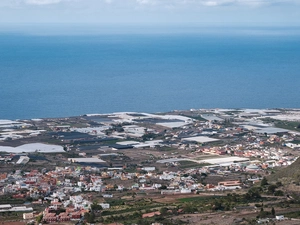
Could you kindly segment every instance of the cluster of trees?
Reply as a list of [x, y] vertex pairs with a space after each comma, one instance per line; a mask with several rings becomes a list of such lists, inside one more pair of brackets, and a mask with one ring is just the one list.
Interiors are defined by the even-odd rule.
[[262, 207], [257, 217], [260, 218], [272, 217], [274, 218], [276, 214], [274, 207], [271, 208], [271, 211], [265, 211], [263, 207]]
[[88, 223], [94, 223], [95, 221], [95, 219], [96, 217], [94, 212], [88, 212], [90, 213], [85, 213], [84, 218]]
[[140, 212], [134, 212], [133, 214], [129, 214], [125, 216], [123, 215], [115, 215], [117, 216], [112, 215], [105, 218], [104, 221], [106, 223], [110, 223], [118, 221], [122, 222], [127, 221], [139, 220], [142, 216], [142, 213]]
[[182, 208], [185, 213], [191, 213], [198, 212], [200, 213], [208, 211], [220, 211], [218, 210], [226, 211], [233, 210], [236, 206], [245, 204], [251, 202], [259, 201], [261, 197], [259, 190], [259, 188], [251, 188], [246, 194], [242, 195], [241, 195], [234, 193], [228, 193], [227, 196], [221, 197], [216, 197], [212, 198], [202, 199], [198, 201], [187, 202], [182, 205]]
[[283, 183], [279, 182], [275, 183], [277, 184], [269, 184], [267, 179], [265, 178], [267, 177], [264, 177], [261, 182], [261, 185], [262, 191], [266, 193], [267, 194], [277, 196], [283, 196], [284, 194], [285, 193], [281, 190], [275, 190], [283, 185], [281, 184]]
[[[110, 223], [114, 222], [119, 221], [125, 224], [126, 225], [136, 224], [143, 225], [150, 225], [155, 222], [161, 223], [165, 225], [176, 225], [185, 224], [185, 223], [179, 220], [173, 220], [167, 213], [168, 209], [167, 209], [166, 214], [152, 217], [153, 218], [142, 218], [142, 213], [140, 212], [134, 212], [133, 214], [129, 214], [125, 216], [121, 215], [117, 216], [111, 216], [104, 219], [105, 224], [106, 223]], [[163, 213], [166, 209], [166, 208], [163, 208], [162, 211]]]
[[153, 133], [147, 133], [142, 136], [143, 141], [147, 141], [152, 140], [158, 137], [158, 135]]
[[244, 199], [248, 201], [255, 200], [257, 200], [261, 198], [261, 194], [260, 193], [262, 189], [259, 187], [252, 187], [252, 189], [251, 187], [245, 195], [244, 194]]
[[36, 220], [38, 224], [41, 223], [41, 222], [43, 218], [43, 214], [40, 214], [40, 215], [36, 217]]
[[[155, 220], [164, 220], [170, 216], [178, 214], [178, 207], [182, 209], [186, 213], [204, 212], [206, 211], [233, 210], [237, 206], [246, 204], [250, 202], [255, 202], [263, 200], [261, 194], [264, 193], [272, 195], [283, 195], [283, 191], [276, 189], [283, 185], [279, 182], [275, 184], [270, 184], [264, 176], [259, 186], [255, 186], [251, 188], [244, 194], [229, 193], [227, 196], [221, 197], [194, 199], [190, 200], [175, 208], [170, 209], [166, 207], [163, 207], [160, 209], [161, 215], [155, 218]], [[113, 222], [118, 221], [122, 222], [130, 220], [131, 221], [136, 221], [141, 220], [142, 212], [141, 210], [146, 209], [146, 204], [145, 200], [140, 202], [135, 202], [135, 207], [131, 208], [132, 211], [136, 210], [134, 213], [126, 215], [126, 219], [124, 215], [114, 216], [107, 211], [101, 212], [101, 215], [105, 217], [98, 217], [97, 212], [101, 211], [102, 207], [95, 202], [91, 205], [91, 212], [85, 215], [85, 220], [90, 223], [95, 223], [95, 217], [103, 221], [104, 218], [104, 222]], [[263, 218], [267, 216], [275, 216], [275, 210], [273, 207], [270, 212], [264, 210], [263, 206], [258, 206], [262, 208], [259, 213], [258, 217]], [[124, 202], [117, 201], [117, 205], [124, 204]], [[148, 224], [147, 220], [142, 222], [138, 224]], [[167, 187], [164, 185], [159, 189], [164, 189]], [[164, 223], [168, 224], [169, 221], [164, 221]]]
[[[86, 222], [90, 223], [94, 223], [96, 218], [96, 213], [97, 213], [103, 209], [101, 205], [99, 205], [95, 200], [91, 206], [91, 211], [87, 213], [85, 213], [84, 218]], [[102, 219], [101, 216], [100, 219]], [[99, 221], [99, 218], [98, 219]]]
[[118, 132], [124, 132], [124, 130], [122, 126], [122, 124], [111, 124], [111, 128], [110, 128], [105, 131], [106, 135], [110, 135], [111, 134], [115, 131]]

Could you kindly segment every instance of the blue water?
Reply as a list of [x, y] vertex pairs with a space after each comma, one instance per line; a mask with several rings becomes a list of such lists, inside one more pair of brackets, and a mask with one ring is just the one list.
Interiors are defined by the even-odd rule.
[[39, 35], [4, 33], [0, 34], [0, 118], [5, 119], [55, 117], [78, 115], [89, 113], [106, 113], [120, 111], [159, 112], [177, 109], [204, 108], [300, 108], [299, 86], [300, 82], [300, 35], [280, 30], [272, 33], [266, 32], [255, 33], [250, 31], [245, 33], [233, 32], [204, 32], [200, 30], [196, 32], [188, 32], [116, 34], [62, 35]]

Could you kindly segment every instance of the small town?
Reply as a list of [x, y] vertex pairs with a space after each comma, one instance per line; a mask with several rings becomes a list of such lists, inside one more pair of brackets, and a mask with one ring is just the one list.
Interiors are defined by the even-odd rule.
[[106, 114], [88, 114], [74, 117], [19, 120], [0, 120], [0, 212], [1, 224], [21, 225], [30, 224], [93, 224], [128, 225], [209, 224], [300, 224], [300, 174], [299, 170], [300, 142], [300, 109], [201, 109], [179, 110], [163, 113], [148, 113], [126, 112]]

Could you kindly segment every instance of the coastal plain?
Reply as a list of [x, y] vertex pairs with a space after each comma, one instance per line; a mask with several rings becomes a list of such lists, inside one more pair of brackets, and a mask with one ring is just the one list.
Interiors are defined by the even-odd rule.
[[3, 221], [25, 224], [46, 223], [76, 224], [221, 224], [255, 224], [259, 223], [288, 224], [296, 224], [300, 216], [299, 212], [300, 200], [299, 175], [295, 169], [299, 163], [300, 147], [300, 109], [280, 109], [201, 109], [179, 110], [163, 113], [124, 112], [107, 114], [87, 114], [73, 117], [18, 120], [0, 120], [0, 216]]

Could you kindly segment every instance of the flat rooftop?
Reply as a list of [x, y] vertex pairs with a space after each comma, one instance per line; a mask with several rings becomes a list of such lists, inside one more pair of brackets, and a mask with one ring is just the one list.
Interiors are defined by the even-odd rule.
[[80, 163], [106, 163], [105, 161], [98, 158], [68, 158], [68, 162], [69, 161]]
[[213, 114], [202, 114], [201, 117], [207, 120], [212, 121], [223, 121], [225, 120]]
[[134, 141], [121, 141], [123, 142], [118, 142], [115, 144], [122, 145], [133, 145], [140, 144], [140, 142]]
[[283, 133], [291, 131], [289, 130], [280, 128], [272, 127], [265, 127], [267, 128], [263, 128], [255, 129], [254, 132], [257, 133], [265, 133], [270, 134]]
[[23, 152], [28, 153], [32, 152], [49, 153], [54, 153], [65, 152], [63, 149], [63, 147], [58, 145], [52, 145], [40, 143], [33, 143], [29, 144], [25, 144], [17, 147], [1, 146], [0, 147], [0, 151], [4, 152], [15, 153], [21, 153]]
[[186, 122], [182, 121], [178, 121], [176, 122], [165, 122], [157, 123], [157, 125], [164, 126], [164, 127], [173, 128], [180, 127], [188, 125]]
[[205, 136], [197, 136], [193, 137], [184, 138], [181, 140], [188, 141], [202, 143], [206, 143], [213, 142], [221, 140], [219, 139], [212, 138]]

